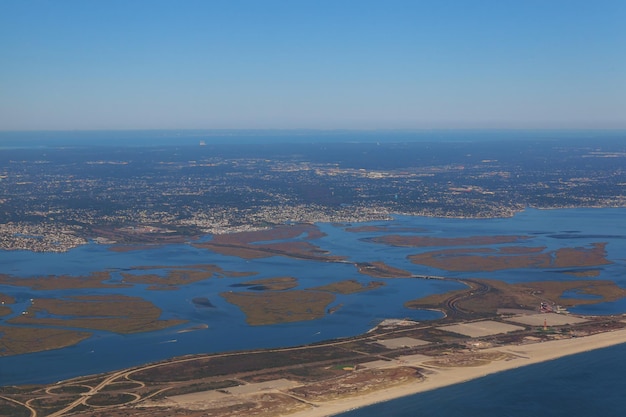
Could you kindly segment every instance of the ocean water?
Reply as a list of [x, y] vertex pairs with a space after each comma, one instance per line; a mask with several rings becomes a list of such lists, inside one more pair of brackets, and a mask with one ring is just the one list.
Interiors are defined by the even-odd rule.
[[626, 343], [616, 346], [583, 353], [492, 375], [471, 381], [343, 413], [336, 417], [455, 417], [460, 416], [475, 417], [527, 417], [531, 416], [554, 417], [621, 417], [626, 415]]
[[[456, 282], [415, 279], [384, 279], [385, 285], [374, 290], [348, 295], [338, 295], [330, 307], [340, 307], [337, 312], [316, 320], [263, 326], [248, 326], [244, 313], [236, 306], [228, 303], [219, 294], [228, 291], [247, 291], [234, 285], [247, 281], [280, 276], [292, 276], [298, 279], [298, 289], [308, 289], [341, 280], [354, 279], [365, 285], [378, 279], [359, 274], [352, 262], [381, 261], [417, 275], [439, 275], [451, 277], [497, 279], [513, 283], [547, 280], [572, 280], [571, 276], [546, 268], [504, 270], [491, 272], [450, 272], [411, 263], [406, 256], [442, 248], [403, 248], [369, 242], [363, 239], [391, 233], [408, 234], [407, 228], [420, 229], [419, 235], [438, 237], [460, 237], [498, 235], [529, 236], [521, 245], [541, 247], [551, 250], [567, 247], [587, 247], [593, 243], [606, 242], [607, 257], [612, 263], [600, 267], [599, 279], [611, 280], [626, 289], [626, 209], [528, 210], [510, 218], [473, 220], [400, 216], [389, 222], [373, 222], [368, 224], [393, 228], [398, 232], [350, 232], [347, 225], [323, 224], [317, 225], [327, 235], [311, 242], [334, 255], [346, 256], [348, 263], [328, 263], [276, 257], [248, 260], [222, 255], [183, 244], [169, 245], [154, 249], [118, 253], [95, 243], [76, 248], [66, 253], [0, 252], [0, 271], [20, 277], [57, 274], [84, 275], [94, 271], [111, 271], [113, 281], [120, 278], [120, 273], [133, 266], [154, 266], [150, 273], [164, 273], [165, 269], [184, 265], [215, 264], [226, 270], [256, 272], [255, 276], [236, 278], [212, 278], [184, 286], [175, 291], [149, 291], [146, 285], [136, 285], [131, 288], [39, 291], [25, 287], [0, 285], [0, 292], [16, 298], [12, 315], [0, 318], [0, 324], [7, 325], [6, 321], [27, 308], [31, 299], [66, 297], [89, 294], [119, 294], [142, 297], [158, 306], [164, 319], [185, 319], [187, 324], [155, 332], [125, 335], [96, 330], [88, 340], [67, 348], [29, 354], [0, 357], [0, 385], [47, 383], [86, 374], [100, 373], [183, 355], [299, 345], [364, 333], [385, 318], [409, 318], [420, 322], [440, 318], [439, 312], [414, 310], [404, 308], [404, 302], [428, 295], [463, 288]], [[614, 302], [594, 304], [572, 309], [574, 313], [603, 315], [626, 313], [626, 299]], [[216, 308], [203, 308], [192, 303], [194, 297], [206, 297]], [[183, 329], [200, 325], [206, 326], [203, 330], [179, 333]]]

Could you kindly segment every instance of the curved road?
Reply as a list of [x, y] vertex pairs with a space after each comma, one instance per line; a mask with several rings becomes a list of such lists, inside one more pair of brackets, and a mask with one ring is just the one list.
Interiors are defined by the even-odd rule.
[[[143, 382], [132, 379], [131, 375], [144, 370], [155, 368], [172, 364], [223, 357], [243, 355], [248, 355], [254, 352], [231, 352], [222, 354], [201, 356], [187, 357], [123, 370], [112, 373], [87, 392], [80, 394], [80, 397], [62, 409], [51, 414], [47, 417], [61, 417], [80, 405], [86, 405], [87, 400], [98, 393], [105, 387], [121, 378], [141, 383]], [[461, 314], [469, 314], [469, 312], [459, 307], [458, 303], [463, 300], [476, 296], [483, 295], [490, 291], [491, 287], [485, 283], [472, 280], [450, 278], [435, 276], [415, 276], [412, 278], [431, 279], [435, 279], [460, 282], [470, 287], [466, 292], [452, 296], [446, 302], [446, 308], [452, 313], [456, 315]], [[353, 343], [353, 338], [345, 340], [337, 340], [314, 346], [301, 346], [263, 350], [264, 353], [271, 352], [286, 352], [309, 349], [322, 348], [344, 344]], [[28, 405], [4, 396], [0, 396], [2, 398], [23, 406], [31, 411], [31, 417], [37, 417], [38, 413], [35, 409]], [[404, 331], [406, 329], [394, 329], [387, 332], [371, 336], [364, 336], [363, 339], [367, 339], [371, 338], [375, 339], [388, 334], [392, 334]], [[146, 398], [137, 398], [131, 402], [135, 403]], [[422, 326], [426, 328], [431, 326]]]
[[37, 415], [37, 411], [29, 405], [25, 403], [20, 402], [11, 398], [0, 395], [0, 398], [8, 401], [22, 406], [30, 411], [31, 415], [31, 417], [36, 417]]
[[479, 296], [483, 295], [487, 293], [491, 290], [491, 286], [485, 283], [472, 280], [468, 279], [454, 279], [454, 281], [460, 282], [471, 287], [468, 291], [462, 294], [458, 294], [453, 296], [446, 300], [446, 306], [449, 310], [452, 315], [469, 314], [470, 312], [459, 307], [458, 304], [460, 301], [468, 299], [472, 297]]

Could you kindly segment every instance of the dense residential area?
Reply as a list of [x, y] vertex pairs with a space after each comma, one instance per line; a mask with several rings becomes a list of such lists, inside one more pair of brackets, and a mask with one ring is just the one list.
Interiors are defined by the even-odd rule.
[[39, 251], [65, 251], [88, 241], [128, 243], [153, 242], [256, 229], [289, 222], [357, 222], [385, 219], [395, 214], [473, 218], [508, 217], [525, 208], [622, 207], [626, 205], [625, 148], [622, 141], [615, 139], [598, 140], [595, 147], [578, 145], [576, 140], [521, 140], [452, 142], [274, 143], [213, 145], [208, 141], [193, 145], [126, 146], [32, 147], [3, 149], [0, 159], [0, 248]]

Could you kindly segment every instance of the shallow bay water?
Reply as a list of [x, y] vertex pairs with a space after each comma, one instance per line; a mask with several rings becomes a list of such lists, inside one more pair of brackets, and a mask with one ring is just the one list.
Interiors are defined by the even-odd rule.
[[[498, 235], [529, 236], [522, 245], [556, 250], [567, 247], [587, 247], [593, 243], [606, 242], [607, 258], [613, 263], [600, 266], [599, 279], [612, 280], [626, 289], [626, 225], [622, 219], [626, 217], [626, 209], [590, 209], [538, 210], [528, 209], [511, 218], [493, 219], [456, 219], [397, 216], [391, 221], [364, 224], [383, 227], [388, 230], [358, 232], [348, 231], [348, 225], [322, 224], [317, 225], [327, 235], [311, 242], [334, 255], [346, 257], [346, 263], [332, 263], [276, 257], [249, 260], [218, 254], [186, 244], [168, 245], [152, 249], [113, 253], [107, 246], [91, 243], [62, 254], [0, 251], [0, 272], [24, 278], [41, 275], [84, 275], [98, 271], [110, 271], [112, 280], [120, 280], [120, 273], [136, 266], [153, 266], [149, 273], [164, 273], [166, 269], [186, 265], [215, 264], [228, 271], [258, 273], [247, 277], [214, 277], [180, 287], [172, 291], [153, 291], [145, 284], [137, 284], [129, 288], [39, 291], [24, 287], [0, 285], [0, 292], [14, 297], [13, 316], [19, 315], [28, 305], [31, 298], [53, 298], [90, 294], [120, 294], [143, 297], [162, 309], [162, 318], [188, 320], [187, 324], [155, 332], [125, 335], [96, 330], [91, 338], [75, 346], [38, 353], [0, 357], [0, 385], [55, 381], [84, 374], [98, 373], [187, 354], [298, 345], [364, 333], [385, 318], [408, 318], [419, 321], [440, 318], [439, 312], [411, 310], [404, 307], [406, 301], [463, 287], [459, 283], [409, 278], [381, 279], [360, 274], [353, 263], [381, 261], [417, 275], [496, 279], [514, 283], [547, 280], [570, 280], [575, 278], [557, 271], [539, 268], [512, 269], [489, 272], [451, 272], [411, 263], [406, 256], [445, 248], [438, 247], [418, 248], [390, 246], [366, 241], [362, 239], [391, 234], [430, 236], [443, 238]], [[297, 289], [307, 289], [349, 279], [357, 280], [364, 285], [372, 281], [383, 281], [385, 285], [374, 290], [348, 295], [338, 295], [329, 308], [338, 307], [336, 312], [316, 320], [261, 326], [248, 326], [243, 312], [220, 296], [222, 292], [248, 290], [234, 285], [246, 281], [290, 275], [298, 280]], [[583, 314], [616, 314], [626, 312], [626, 300], [573, 308], [572, 312]], [[207, 298], [214, 307], [203, 307], [192, 302], [197, 297]], [[179, 332], [194, 326], [206, 327], [195, 331]], [[4, 316], [2, 323], [12, 316]]]

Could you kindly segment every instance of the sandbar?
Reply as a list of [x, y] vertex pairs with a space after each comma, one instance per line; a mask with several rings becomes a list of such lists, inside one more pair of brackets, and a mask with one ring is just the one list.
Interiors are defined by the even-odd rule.
[[626, 343], [626, 330], [617, 330], [583, 337], [560, 340], [547, 341], [538, 343], [505, 346], [481, 350], [481, 352], [501, 352], [514, 359], [493, 361], [481, 366], [451, 367], [442, 367], [428, 366], [428, 370], [433, 372], [422, 382], [412, 383], [369, 393], [365, 395], [315, 404], [317, 407], [288, 415], [292, 417], [328, 417], [370, 405], [452, 385], [465, 382], [492, 374], [525, 366], [552, 360], [571, 355], [624, 343]]

